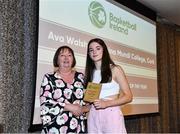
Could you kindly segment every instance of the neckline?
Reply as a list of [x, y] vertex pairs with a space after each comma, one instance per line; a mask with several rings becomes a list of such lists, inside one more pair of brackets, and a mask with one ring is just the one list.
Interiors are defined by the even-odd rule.
[[65, 84], [73, 85], [75, 81], [76, 73], [76, 71], [74, 71], [74, 74], [71, 82], [66, 81], [59, 73], [60, 72], [55, 72], [54, 75], [57, 79], [61, 79]]
[[64, 76], [68, 76], [74, 73], [74, 72], [75, 71], [71, 70], [67, 72], [63, 72], [58, 69], [57, 73], [59, 73], [59, 75]]

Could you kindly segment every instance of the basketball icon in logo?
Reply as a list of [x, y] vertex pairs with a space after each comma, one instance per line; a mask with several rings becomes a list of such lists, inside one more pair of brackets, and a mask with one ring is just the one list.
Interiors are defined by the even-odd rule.
[[95, 1], [93, 1], [90, 5], [88, 9], [88, 14], [92, 24], [95, 26], [99, 28], [102, 28], [106, 23], [106, 13], [103, 6], [99, 3]]

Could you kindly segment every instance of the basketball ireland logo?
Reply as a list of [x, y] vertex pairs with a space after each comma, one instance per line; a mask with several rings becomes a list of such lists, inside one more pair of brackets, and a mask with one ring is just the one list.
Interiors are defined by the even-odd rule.
[[104, 26], [106, 23], [106, 13], [103, 6], [99, 3], [95, 1], [93, 1], [89, 6], [88, 10], [88, 14], [92, 24], [97, 27], [100, 28], [104, 27]]

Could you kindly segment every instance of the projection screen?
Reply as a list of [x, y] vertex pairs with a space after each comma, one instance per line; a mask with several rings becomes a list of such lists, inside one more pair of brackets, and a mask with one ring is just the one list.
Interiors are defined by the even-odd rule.
[[39, 0], [39, 27], [38, 50], [36, 86], [35, 101], [33, 117], [33, 124], [41, 124], [40, 115], [40, 104], [39, 95], [41, 82], [44, 74], [50, 72], [54, 72], [53, 63], [53, 57], [57, 48], [63, 45], [68, 45], [74, 50], [76, 59], [77, 61], [76, 70], [84, 72], [87, 44], [90, 39], [97, 37], [103, 39], [106, 43], [111, 56], [114, 61], [124, 69], [131, 89], [133, 93], [133, 100], [131, 103], [121, 107], [125, 116], [158, 112], [157, 76], [156, 51], [156, 23], [129, 9], [113, 1], [97, 0], [96, 1], [90, 0]]

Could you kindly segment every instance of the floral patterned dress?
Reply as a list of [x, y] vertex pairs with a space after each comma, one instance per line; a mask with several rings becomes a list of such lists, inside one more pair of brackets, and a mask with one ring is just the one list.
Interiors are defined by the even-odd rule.
[[86, 118], [85, 114], [82, 115], [78, 117], [74, 116], [71, 112], [67, 111], [64, 110], [65, 103], [80, 104], [81, 106], [85, 105], [83, 101], [84, 90], [83, 81], [84, 76], [83, 74], [79, 72], [75, 72], [74, 79], [72, 84], [67, 83], [62, 79], [58, 73], [54, 72], [53, 74], [45, 74], [41, 85], [40, 94], [41, 115], [41, 117], [43, 125], [42, 133], [54, 133], [58, 134], [59, 133], [63, 134], [68, 133], [81, 133], [86, 132], [86, 125], [85, 127], [86, 122]]

